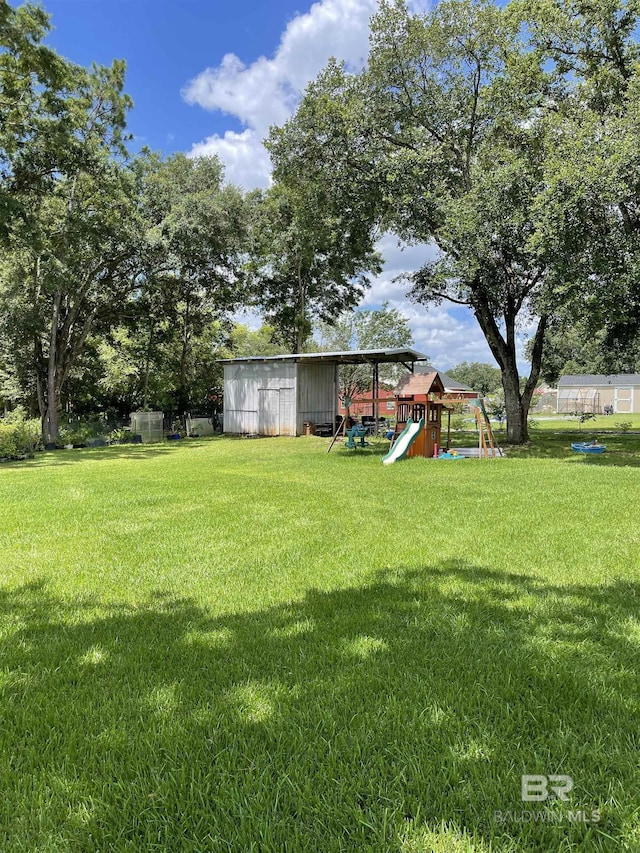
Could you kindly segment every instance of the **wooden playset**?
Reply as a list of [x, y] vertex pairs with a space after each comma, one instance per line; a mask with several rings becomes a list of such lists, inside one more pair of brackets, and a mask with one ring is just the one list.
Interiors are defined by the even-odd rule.
[[424, 428], [420, 431], [407, 451], [407, 457], [423, 456], [428, 457], [437, 456], [441, 444], [442, 412], [446, 405], [441, 398], [444, 393], [444, 387], [438, 372], [427, 374], [409, 374], [402, 378], [396, 389], [396, 421], [395, 436], [401, 435], [410, 417], [415, 423], [424, 417]]

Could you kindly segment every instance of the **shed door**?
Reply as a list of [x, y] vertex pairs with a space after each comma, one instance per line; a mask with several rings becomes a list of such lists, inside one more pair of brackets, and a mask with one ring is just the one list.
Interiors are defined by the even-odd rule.
[[279, 398], [280, 394], [278, 389], [258, 389], [258, 431], [260, 435], [271, 436], [276, 436], [279, 432]]
[[624, 388], [615, 388], [614, 399], [614, 411], [617, 413], [631, 413], [633, 410], [633, 389], [629, 387]]
[[295, 391], [293, 387], [279, 388], [279, 434], [287, 436], [296, 436], [296, 431]]

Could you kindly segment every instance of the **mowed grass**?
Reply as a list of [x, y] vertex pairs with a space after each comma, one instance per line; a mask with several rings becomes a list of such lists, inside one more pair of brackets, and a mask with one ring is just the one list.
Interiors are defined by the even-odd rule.
[[[319, 439], [214, 440], [42, 454], [31, 462], [0, 467], [0, 792], [0, 851], [437, 851], [640, 851], [640, 508], [639, 437], [627, 436], [601, 460], [581, 458], [558, 446], [535, 457], [450, 462], [416, 459], [382, 467], [379, 447], [349, 452]], [[521, 802], [522, 774], [569, 775], [574, 782], [568, 801]]]
[[581, 434], [588, 433], [611, 433], [620, 432], [622, 426], [635, 432], [640, 431], [640, 414], [632, 413], [631, 414], [597, 415], [592, 419], [580, 423], [579, 416], [561, 415], [534, 414], [530, 417], [535, 429], [539, 429], [557, 431], [562, 430], [575, 431]]

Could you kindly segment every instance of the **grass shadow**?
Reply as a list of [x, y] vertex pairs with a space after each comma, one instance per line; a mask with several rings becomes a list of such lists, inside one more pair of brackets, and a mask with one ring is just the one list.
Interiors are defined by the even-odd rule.
[[37, 452], [31, 459], [8, 461], [2, 464], [2, 468], [11, 469], [32, 467], [36, 464], [40, 466], [47, 465], [63, 466], [75, 464], [82, 462], [102, 462], [123, 459], [135, 461], [142, 461], [163, 456], [182, 448], [191, 448], [199, 446], [204, 442], [219, 440], [218, 436], [202, 438], [186, 439], [182, 441], [168, 441], [164, 443], [148, 444], [133, 444], [113, 445], [102, 447], [65, 449]]
[[[522, 446], [507, 445], [503, 435], [497, 433], [496, 438], [499, 445], [504, 448], [509, 458], [554, 459], [570, 463], [610, 467], [640, 467], [640, 436], [632, 434], [609, 434], [590, 432], [586, 430], [572, 432], [566, 429], [558, 432], [547, 430], [531, 430], [529, 444]], [[571, 447], [572, 443], [590, 441], [597, 437], [607, 448], [603, 454], [593, 455], [575, 453]], [[451, 447], [477, 446], [477, 436], [474, 432], [460, 433], [452, 434]]]
[[[600, 587], [552, 585], [521, 575], [453, 561], [440, 566], [378, 572], [369, 586], [325, 592], [310, 590], [302, 600], [260, 611], [214, 616], [197, 602], [158, 593], [136, 607], [57, 598], [43, 583], [0, 591], [0, 619], [4, 640], [0, 662], [1, 763], [0, 842], [1, 850], [111, 851], [292, 850], [484, 850], [519, 851], [639, 849], [637, 755], [640, 726], [638, 605], [640, 584], [622, 582]], [[569, 775], [575, 780], [570, 803], [547, 804], [559, 822], [498, 822], [494, 814], [539, 809], [545, 804], [521, 802], [520, 786], [523, 773]], [[568, 810], [601, 811], [598, 824], [568, 819]]]

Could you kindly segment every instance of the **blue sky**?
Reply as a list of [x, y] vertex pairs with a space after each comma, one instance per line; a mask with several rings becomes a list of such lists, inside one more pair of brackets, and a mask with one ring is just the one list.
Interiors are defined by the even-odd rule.
[[[302, 91], [333, 55], [359, 69], [367, 56], [368, 22], [378, 0], [201, 0], [44, 0], [43, 4], [52, 17], [54, 30], [47, 42], [61, 54], [80, 64], [110, 64], [114, 58], [127, 60], [126, 90], [135, 101], [128, 123], [136, 143], [169, 153], [181, 151], [193, 155], [218, 155], [225, 164], [227, 179], [248, 189], [269, 184], [269, 158], [261, 143], [271, 124], [281, 124], [294, 109]], [[428, 309], [408, 303], [402, 286], [392, 280], [402, 272], [420, 267], [429, 249], [423, 246], [399, 249], [396, 239], [386, 235], [380, 243], [387, 265], [363, 301], [363, 307], [377, 307], [386, 299], [408, 316], [417, 349], [425, 353], [443, 370], [463, 361], [493, 361], [477, 323], [464, 308], [444, 305]]]
[[226, 54], [234, 54], [249, 64], [260, 56], [273, 54], [287, 25], [301, 7], [297, 0], [149, 0], [45, 0], [44, 7], [51, 16], [54, 30], [47, 42], [61, 54], [83, 65], [96, 62], [109, 65], [114, 58], [127, 60], [126, 90], [134, 99], [134, 108], [129, 119], [130, 129], [141, 143], [166, 152], [189, 151], [194, 143], [203, 140], [215, 132], [242, 130], [242, 123], [232, 115], [206, 111], [188, 104], [181, 93], [186, 84], [207, 68], [218, 67]]

